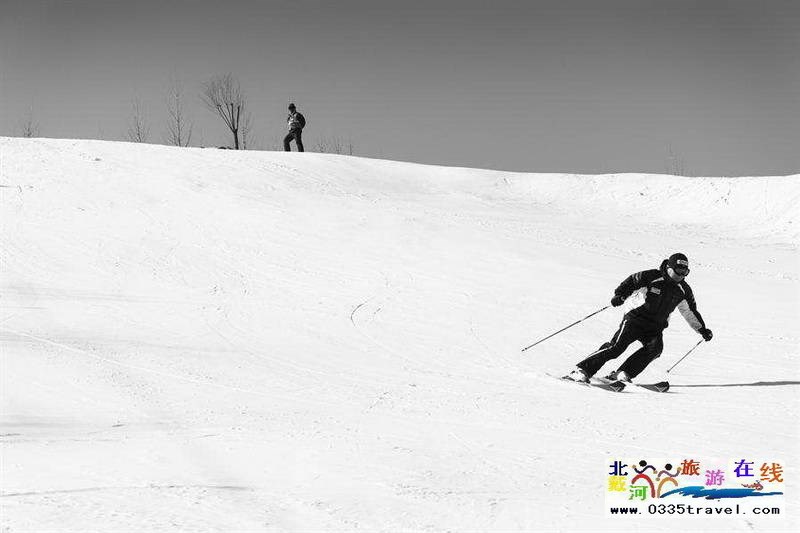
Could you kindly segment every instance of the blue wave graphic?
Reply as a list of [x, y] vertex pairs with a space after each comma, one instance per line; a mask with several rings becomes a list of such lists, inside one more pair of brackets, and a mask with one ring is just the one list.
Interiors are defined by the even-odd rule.
[[662, 498], [675, 494], [697, 498], [704, 498], [709, 500], [737, 498], [783, 495], [783, 492], [760, 492], [750, 488], [728, 488], [718, 489], [701, 486], [690, 486], [672, 490], [661, 495]]

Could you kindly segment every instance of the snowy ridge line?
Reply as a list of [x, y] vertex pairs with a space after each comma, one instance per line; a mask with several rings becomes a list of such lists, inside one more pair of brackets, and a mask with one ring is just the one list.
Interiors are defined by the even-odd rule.
[[0, 331], [11, 333], [16, 335], [61, 348], [65, 350], [84, 355], [96, 360], [121, 367], [148, 373], [193, 384], [213, 387], [236, 392], [240, 392], [265, 397], [271, 397], [271, 395], [247, 389], [210, 382], [206, 382], [183, 376], [136, 365], [127, 364], [104, 357], [93, 354], [87, 351], [44, 338], [10, 329], [8, 328], [0, 327]]

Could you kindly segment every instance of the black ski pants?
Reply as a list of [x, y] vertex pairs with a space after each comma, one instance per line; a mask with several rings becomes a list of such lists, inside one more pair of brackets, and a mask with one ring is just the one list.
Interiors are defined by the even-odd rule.
[[284, 139], [284, 147], [285, 151], [291, 151], [290, 143], [291, 139], [296, 141], [297, 148], [299, 152], [304, 152], [304, 147], [302, 141], [302, 130], [298, 129], [289, 132]]
[[590, 377], [597, 373], [607, 362], [620, 356], [630, 344], [638, 340], [643, 346], [628, 357], [618, 370], [623, 371], [631, 378], [638, 376], [651, 362], [661, 355], [663, 348], [663, 328], [648, 322], [626, 316], [615, 334], [609, 342], [605, 343], [596, 351], [576, 365], [585, 371]]

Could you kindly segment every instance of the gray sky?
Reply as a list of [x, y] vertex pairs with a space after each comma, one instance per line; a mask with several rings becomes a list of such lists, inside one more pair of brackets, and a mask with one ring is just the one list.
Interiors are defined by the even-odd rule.
[[719, 1], [646, 0], [458, 1], [304, 0], [0, 0], [0, 135], [17, 135], [30, 109], [42, 136], [124, 140], [134, 98], [140, 99], [151, 126], [151, 143], [164, 140], [168, 80], [178, 77], [190, 98], [188, 111], [195, 123], [193, 146], [230, 144], [223, 122], [203, 108], [198, 97], [203, 80], [230, 72], [242, 82], [254, 120], [257, 147], [274, 150], [285, 132], [286, 104], [294, 100], [309, 122], [304, 141], [311, 151], [319, 139], [336, 136], [353, 143], [357, 155], [439, 164], [537, 172], [666, 172], [678, 163], [691, 175], [764, 175], [800, 173], [800, 3], [795, 0]]

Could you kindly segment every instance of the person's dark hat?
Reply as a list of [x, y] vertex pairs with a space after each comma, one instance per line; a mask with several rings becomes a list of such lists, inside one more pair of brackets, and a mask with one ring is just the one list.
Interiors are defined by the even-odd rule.
[[689, 270], [689, 264], [688, 259], [686, 255], [681, 253], [674, 253], [669, 257], [667, 261], [667, 265], [673, 269], [677, 274], [688, 274]]
[[296, 109], [296, 107], [294, 103], [290, 103], [288, 107], [288, 109]]

